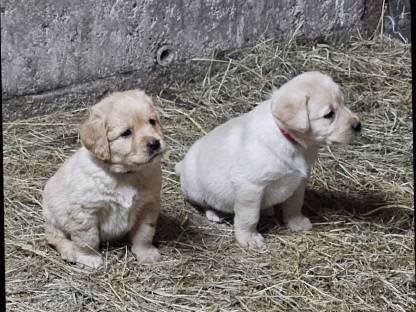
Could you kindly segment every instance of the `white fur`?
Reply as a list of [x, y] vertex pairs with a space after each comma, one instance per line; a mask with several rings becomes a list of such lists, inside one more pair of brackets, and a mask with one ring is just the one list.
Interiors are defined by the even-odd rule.
[[[276, 204], [285, 202], [301, 186], [303, 181], [308, 177], [310, 168], [317, 155], [317, 147], [313, 146], [305, 150], [291, 143], [280, 131], [271, 113], [271, 101], [265, 101], [257, 106], [254, 110], [237, 118], [233, 119], [217, 128], [196, 142], [190, 149], [183, 160], [178, 166], [181, 178], [181, 189], [185, 196], [193, 201], [218, 210], [230, 213], [235, 213], [237, 194], [237, 189], [247, 193], [249, 205], [254, 205], [253, 209], [255, 214], [259, 215], [259, 210], [269, 208]], [[242, 210], [240, 219], [243, 229], [248, 222], [250, 230], [236, 230], [236, 238], [242, 247], [259, 248], [264, 245], [264, 239], [251, 224], [254, 220], [255, 225], [259, 219]], [[287, 226], [294, 231], [311, 229], [311, 223], [307, 218], [301, 215], [300, 211], [294, 216], [286, 219]], [[207, 214], [208, 219], [213, 221], [218, 222], [211, 214]], [[255, 207], [258, 202], [259, 208]]]
[[271, 100], [262, 103], [248, 113], [228, 121], [197, 141], [190, 149], [183, 160], [178, 164], [176, 170], [181, 178], [181, 189], [187, 198], [222, 211], [230, 213], [234, 212], [234, 204], [236, 197], [236, 186], [243, 189], [247, 186], [254, 185], [263, 193], [260, 209], [268, 208], [274, 204], [283, 202], [290, 197], [304, 179], [308, 177], [310, 167], [317, 155], [317, 146], [305, 150], [291, 143], [280, 131], [271, 113]]
[[[294, 78], [279, 89], [274, 91], [270, 99], [261, 103], [251, 111], [238, 117], [234, 118], [219, 126], [193, 144], [181, 162], [177, 164], [175, 169], [180, 178], [182, 192], [187, 199], [200, 205], [229, 213], [235, 213], [234, 224], [236, 240], [244, 247], [257, 248], [263, 246], [263, 239], [256, 229], [261, 210], [280, 204], [283, 212], [283, 220], [291, 231], [309, 230], [313, 226], [307, 217], [301, 215], [306, 181], [316, 157], [320, 144], [334, 142], [349, 142], [359, 130], [354, 129], [360, 120], [344, 106], [342, 93], [336, 84], [330, 77], [317, 72], [308, 72]], [[290, 134], [292, 140], [283, 134], [281, 129]], [[333, 110], [332, 117], [323, 117]], [[215, 219], [210, 213], [206, 213], [209, 219]]]

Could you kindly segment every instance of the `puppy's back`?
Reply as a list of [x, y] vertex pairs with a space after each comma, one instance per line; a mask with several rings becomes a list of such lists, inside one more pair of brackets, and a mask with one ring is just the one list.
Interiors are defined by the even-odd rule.
[[249, 112], [238, 117], [232, 119], [218, 126], [195, 142], [190, 148], [182, 161], [175, 166], [175, 172], [180, 176], [181, 184], [181, 188], [186, 198], [203, 206], [208, 206], [213, 207], [219, 210], [232, 212], [232, 208], [234, 199], [234, 192], [232, 182], [230, 178], [230, 172], [233, 165], [239, 156], [244, 145], [247, 130], [248, 116], [253, 112]]
[[78, 190], [83, 188], [84, 184], [90, 184], [86, 180], [86, 171], [95, 172], [93, 163], [89, 157], [86, 149], [82, 147], [65, 161], [55, 173], [46, 183], [42, 195], [42, 205], [44, 210], [56, 210], [65, 209], [65, 205], [70, 205], [71, 202], [75, 201], [77, 197], [76, 194]]

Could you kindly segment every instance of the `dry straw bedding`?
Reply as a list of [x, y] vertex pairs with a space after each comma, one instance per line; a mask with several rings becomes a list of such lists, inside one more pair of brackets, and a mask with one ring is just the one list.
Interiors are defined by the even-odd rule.
[[[140, 266], [123, 244], [103, 247], [102, 252], [106, 260], [103, 269], [92, 271], [62, 261], [56, 251], [46, 244], [42, 224], [40, 192], [45, 182], [65, 159], [79, 147], [78, 127], [87, 114], [86, 108], [4, 124], [5, 226], [7, 306], [10, 311], [278, 311], [286, 310], [317, 311], [409, 311], [415, 306], [413, 197], [410, 47], [385, 39], [370, 41], [355, 40], [344, 46], [306, 43], [295, 40], [285, 44], [269, 41], [210, 60], [194, 60], [208, 64], [206, 76], [183, 85], [174, 84], [154, 98], [161, 115], [167, 142], [170, 148], [163, 167], [162, 215], [158, 225], [156, 241], [163, 255], [163, 262]], [[277, 223], [264, 220], [261, 227], [266, 236], [267, 248], [261, 251], [245, 251], [235, 243], [231, 223], [217, 225], [208, 222], [189, 204], [184, 202], [173, 167], [195, 140], [219, 124], [250, 109], [267, 97], [271, 90], [304, 70], [320, 70], [333, 76], [345, 91], [347, 102], [363, 119], [363, 136], [353, 145], [323, 147], [309, 183], [304, 208], [314, 223], [313, 231], [293, 234]]]

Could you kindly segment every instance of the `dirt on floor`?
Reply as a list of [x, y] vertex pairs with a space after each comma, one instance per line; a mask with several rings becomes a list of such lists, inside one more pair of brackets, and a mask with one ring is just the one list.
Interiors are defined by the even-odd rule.
[[[194, 62], [208, 62], [210, 66], [204, 79], [183, 84], [174, 84], [153, 98], [160, 113], [169, 150], [163, 165], [162, 210], [155, 241], [164, 257], [158, 264], [138, 265], [132, 253], [122, 244], [102, 246], [105, 266], [97, 270], [89, 270], [62, 260], [57, 252], [46, 243], [40, 204], [40, 193], [46, 181], [64, 160], [80, 146], [78, 133], [80, 124], [87, 115], [87, 108], [3, 124], [4, 154], [4, 182], [7, 310], [12, 311], [328, 311], [411, 311], [415, 306], [414, 253], [413, 152], [411, 109], [411, 68], [410, 47], [385, 38], [369, 41], [356, 39], [344, 45], [309, 43], [293, 40], [284, 43], [267, 41], [211, 59], [199, 59]], [[347, 105], [362, 118], [363, 134], [354, 144], [323, 146], [307, 187], [304, 209], [314, 224], [312, 231], [293, 233], [272, 220], [263, 219], [260, 228], [266, 237], [267, 248], [260, 251], [245, 250], [236, 245], [231, 223], [216, 224], [208, 222], [193, 206], [184, 201], [173, 168], [192, 143], [219, 124], [250, 109], [268, 97], [272, 89], [306, 70], [319, 70], [332, 76], [344, 91]]]

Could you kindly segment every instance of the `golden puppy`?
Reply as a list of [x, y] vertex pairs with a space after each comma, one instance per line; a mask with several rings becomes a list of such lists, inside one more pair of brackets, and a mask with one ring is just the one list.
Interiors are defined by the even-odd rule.
[[206, 215], [212, 222], [221, 220], [214, 210], [235, 213], [234, 224], [236, 238], [242, 247], [260, 248], [264, 243], [262, 235], [256, 229], [261, 210], [280, 204], [283, 211], [283, 218], [289, 229], [294, 231], [311, 229], [311, 221], [301, 214], [306, 180], [309, 176], [310, 169], [316, 158], [319, 146], [326, 143], [351, 141], [360, 130], [361, 125], [357, 116], [344, 106], [343, 96], [337, 84], [328, 76], [318, 72], [306, 72], [285, 83], [280, 89], [274, 91], [270, 99], [261, 103], [253, 110], [219, 126], [196, 142], [189, 150], [182, 161], [176, 165], [176, 172], [180, 175], [181, 189], [187, 199], [207, 208]]
[[43, 212], [46, 223], [46, 233], [48, 242], [57, 248], [63, 259], [96, 268], [104, 261], [98, 251], [100, 242], [120, 238], [127, 234], [131, 243], [131, 249], [140, 262], [156, 262], [160, 257], [159, 251], [152, 244], [160, 206], [161, 174], [160, 159], [165, 148], [159, 119], [151, 99], [143, 91], [133, 90], [114, 93], [93, 106], [89, 117], [81, 127], [80, 135], [83, 146], [61, 166], [57, 172], [48, 181], [43, 192]]

